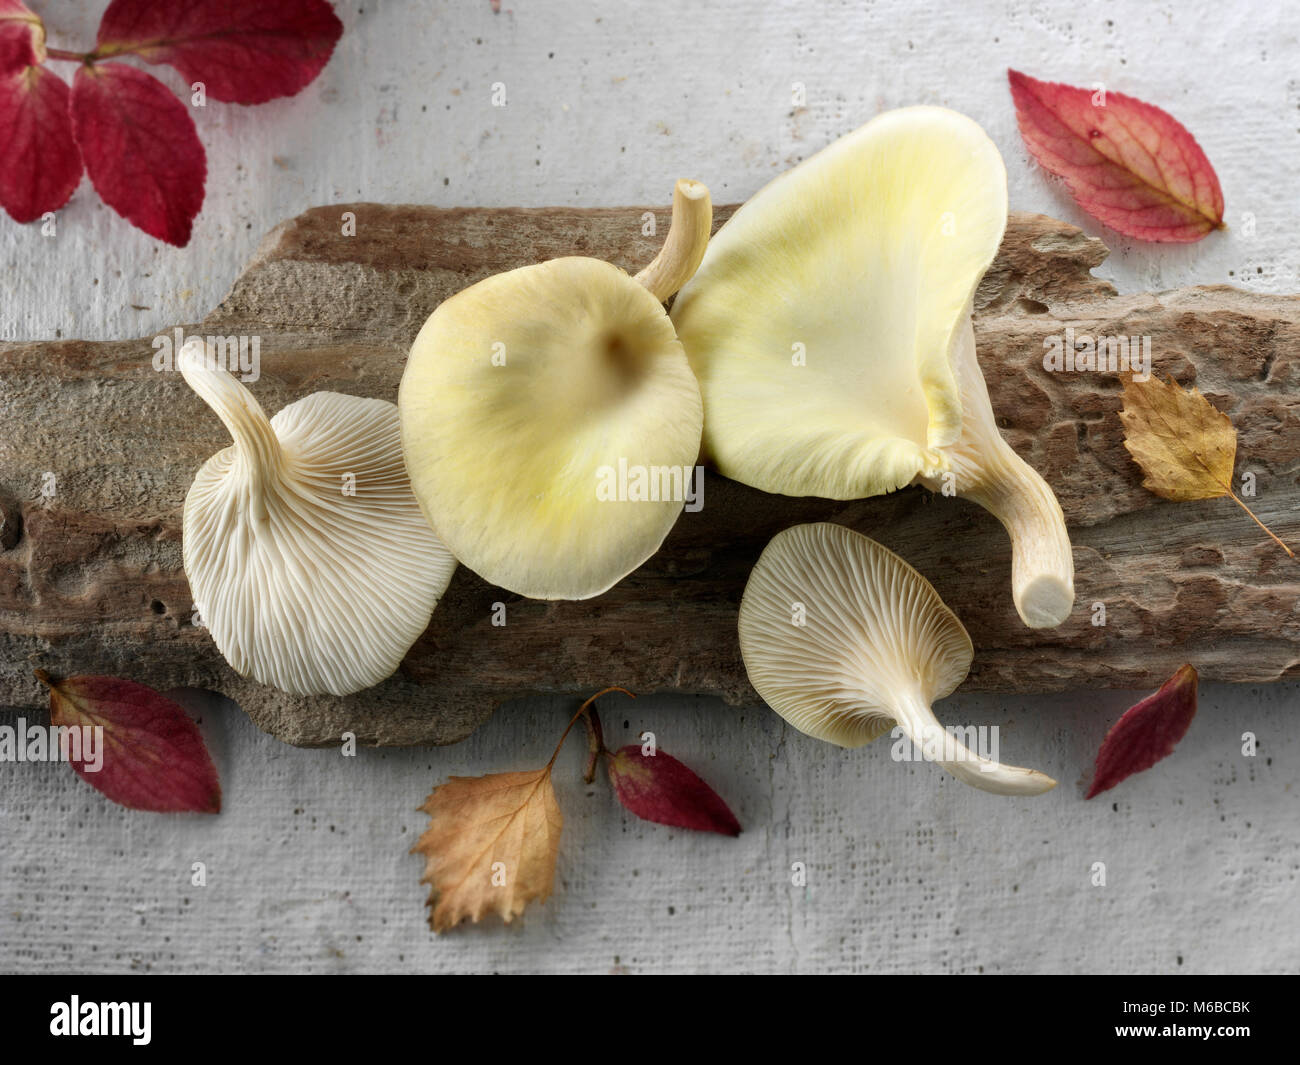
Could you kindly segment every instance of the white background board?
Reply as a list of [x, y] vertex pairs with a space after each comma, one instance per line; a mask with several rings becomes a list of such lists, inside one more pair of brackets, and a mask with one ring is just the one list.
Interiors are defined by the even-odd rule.
[[[1102, 735], [1134, 697], [1113, 691], [1048, 698], [954, 697], [939, 712], [944, 721], [1001, 726], [1003, 759], [1050, 772], [1062, 785], [1041, 799], [1009, 800], [968, 790], [928, 765], [894, 765], [884, 744], [846, 753], [800, 736], [763, 707], [741, 712], [707, 700], [648, 698], [606, 712], [609, 739], [626, 743], [648, 726], [664, 748], [697, 768], [731, 804], [746, 830], [737, 841], [652, 827], [621, 812], [604, 781], [580, 785], [581, 740], [561, 757], [556, 780], [566, 820], [554, 898], [508, 930], [495, 924], [434, 938], [423, 925], [420, 858], [406, 855], [424, 820], [414, 807], [445, 776], [534, 767], [544, 761], [572, 704], [543, 700], [507, 705], [466, 744], [439, 750], [363, 751], [355, 758], [287, 747], [258, 732], [238, 711], [208, 710], [202, 722], [225, 785], [226, 809], [215, 819], [138, 814], [109, 805], [62, 765], [0, 765], [0, 969], [27, 971], [952, 971], [1296, 971], [1300, 948], [1296, 686], [1206, 687], [1193, 729], [1170, 760], [1091, 803], [1081, 798]], [[913, 103], [947, 104], [979, 120], [1007, 158], [1012, 208], [1061, 216], [1108, 240], [1114, 255], [1099, 271], [1127, 291], [1223, 281], [1259, 291], [1300, 292], [1300, 9], [1277, 3], [876, 2], [574, 3], [534, 0], [415, 2], [367, 0], [338, 6], [347, 31], [323, 76], [298, 97], [248, 109], [214, 103], [196, 115], [209, 160], [208, 196], [190, 247], [178, 251], [142, 236], [97, 200], [87, 181], [60, 215], [55, 239], [0, 217], [0, 339], [140, 338], [201, 317], [219, 301], [268, 228], [312, 205], [349, 200], [466, 205], [616, 205], [666, 202], [675, 177], [704, 179], [718, 203], [742, 200], [783, 169], [885, 108]], [[1222, 179], [1231, 229], [1190, 248], [1133, 245], [1088, 219], [1030, 163], [1018, 137], [1004, 72], [1011, 65], [1035, 76], [1129, 92], [1173, 111], [1203, 144]], [[103, 3], [28, 0], [46, 18], [53, 47], [89, 47]], [[807, 889], [789, 885], [794, 861], [809, 865]], [[791, 108], [791, 83], [807, 86], [807, 110]], [[1258, 757], [1241, 756], [1242, 732], [1259, 736]], [[207, 864], [208, 886], [190, 886], [193, 861]], [[490, 107], [491, 85], [506, 83], [507, 107]], [[1106, 862], [1107, 886], [1091, 886], [1091, 866]], [[150, 71], [181, 90], [181, 78], [161, 66]]]

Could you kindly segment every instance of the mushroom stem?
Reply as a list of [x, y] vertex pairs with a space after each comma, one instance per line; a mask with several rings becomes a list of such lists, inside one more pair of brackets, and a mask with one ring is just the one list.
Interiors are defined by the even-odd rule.
[[1004, 795], [1037, 795], [1054, 788], [1057, 782], [1044, 774], [1030, 769], [1006, 765], [981, 756], [972, 751], [942, 726], [919, 692], [908, 692], [899, 697], [893, 709], [895, 720], [915, 745], [961, 782], [987, 792]]
[[237, 460], [245, 466], [249, 494], [248, 502], [253, 519], [260, 522], [269, 520], [265, 496], [279, 474], [283, 455], [281, 446], [268, 418], [250, 391], [231, 374], [218, 366], [208, 355], [204, 342], [196, 337], [185, 343], [177, 354], [177, 366], [188, 384], [218, 416], [232, 437]]
[[992, 513], [1004, 525], [1012, 542], [1012, 599], [1021, 618], [1031, 629], [1056, 627], [1070, 616], [1074, 600], [1072, 551], [1059, 502], [1041, 476], [999, 438], [992, 455], [987, 455], [985, 481], [962, 493]]
[[708, 188], [698, 181], [680, 178], [675, 185], [670, 229], [662, 247], [652, 262], [635, 275], [634, 279], [645, 287], [661, 302], [667, 301], [695, 274], [704, 256], [710, 236], [712, 221], [711, 197]]
[[[973, 326], [968, 316], [956, 339], [955, 366], [958, 375], [963, 414], [959, 440], [944, 451], [950, 460], [956, 494], [974, 501], [997, 517], [1007, 530], [1012, 546], [1012, 589], [1015, 606], [1024, 623], [1031, 628], [1051, 628], [1068, 619], [1074, 604], [1074, 572], [1072, 550], [1061, 507], [1046, 481], [1007, 444], [997, 427], [988, 392], [977, 361]], [[932, 491], [943, 490], [941, 476], [919, 478]]]

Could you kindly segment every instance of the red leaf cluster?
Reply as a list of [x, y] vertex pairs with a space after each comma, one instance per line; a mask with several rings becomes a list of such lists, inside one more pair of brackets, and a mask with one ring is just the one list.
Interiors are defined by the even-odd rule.
[[[0, 204], [17, 222], [30, 222], [62, 207], [76, 189], [84, 167], [101, 199], [133, 224], [156, 238], [181, 247], [187, 244], [204, 196], [206, 157], [188, 108], [157, 78], [113, 59], [133, 55], [151, 64], [169, 64], [212, 99], [249, 105], [297, 93], [321, 72], [343, 30], [327, 0], [188, 0], [112, 0], [101, 21], [95, 51], [83, 56], [46, 53], [44, 24], [18, 0], [0, 0]], [[71, 89], [44, 66], [48, 58], [81, 60]]]

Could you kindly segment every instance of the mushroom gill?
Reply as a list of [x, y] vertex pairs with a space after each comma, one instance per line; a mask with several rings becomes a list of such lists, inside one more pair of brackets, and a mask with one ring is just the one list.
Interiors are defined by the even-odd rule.
[[411, 491], [401, 457], [397, 409], [393, 403], [321, 391], [290, 404], [269, 420], [249, 390], [209, 357], [202, 341], [194, 339], [184, 344], [176, 360], [185, 380], [221, 419], [235, 442], [202, 465], [186, 497], [183, 519], [184, 566], [201, 621], [236, 672], [293, 694], [350, 694], [391, 676], [426, 625], [456, 566], [455, 559], [430, 530]]
[[964, 783], [995, 794], [1030, 795], [1050, 790], [1056, 782], [1038, 771], [1006, 765], [973, 752], [953, 731], [942, 728], [931, 707], [958, 687], [968, 674], [974, 651], [964, 627], [925, 578], [895, 554], [865, 536], [833, 523], [793, 526], [774, 537], [756, 563], [743, 594], [738, 625], [741, 651], [750, 681], [769, 706], [803, 733], [845, 747], [859, 747], [898, 726], [918, 751]]

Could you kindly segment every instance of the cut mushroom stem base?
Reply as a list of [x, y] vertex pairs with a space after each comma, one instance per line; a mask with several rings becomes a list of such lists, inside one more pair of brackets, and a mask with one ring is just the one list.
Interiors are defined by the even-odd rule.
[[1049, 776], [1031, 769], [1002, 764], [977, 754], [958, 739], [954, 731], [947, 729], [940, 723], [918, 690], [901, 694], [892, 708], [894, 719], [926, 760], [934, 761], [958, 780], [978, 789], [1000, 795], [1037, 795], [1054, 788], [1057, 782]]
[[962, 494], [992, 513], [1008, 531], [1012, 550], [1012, 596], [1020, 617], [1030, 628], [1051, 628], [1064, 622], [1072, 611], [1074, 599], [1072, 552], [1061, 509], [1052, 491], [1040, 475], [999, 438], [985, 480]]
[[[1052, 628], [1068, 619], [1075, 600], [1072, 551], [1061, 508], [1047, 482], [995, 433], [992, 439], [981, 442], [977, 460], [958, 452], [950, 453], [952, 474], [956, 480], [956, 494], [975, 502], [999, 520], [1010, 537], [1012, 554], [1012, 598], [1020, 618], [1031, 628]], [[919, 479], [931, 491], [943, 491], [942, 475]]]
[[[977, 362], [973, 325], [968, 317], [954, 340], [954, 356], [963, 410], [960, 436], [955, 443], [941, 450], [948, 458], [957, 496], [970, 499], [994, 515], [1006, 529], [1012, 545], [1012, 596], [1019, 616], [1030, 628], [1051, 628], [1068, 619], [1075, 599], [1073, 555], [1062, 510], [1048, 483], [1006, 443], [998, 429], [984, 378]], [[943, 490], [943, 474], [917, 478], [922, 484], [936, 492]]]
[[652, 262], [635, 275], [634, 279], [648, 289], [660, 302], [667, 302], [696, 272], [706, 252], [712, 223], [711, 197], [707, 186], [697, 181], [680, 178], [674, 188], [671, 225], [663, 246]]

